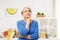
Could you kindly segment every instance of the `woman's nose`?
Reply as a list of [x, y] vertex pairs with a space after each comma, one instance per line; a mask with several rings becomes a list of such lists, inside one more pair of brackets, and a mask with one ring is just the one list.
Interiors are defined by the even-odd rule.
[[29, 14], [28, 12], [27, 14]]
[[30, 14], [28, 11], [27, 14]]

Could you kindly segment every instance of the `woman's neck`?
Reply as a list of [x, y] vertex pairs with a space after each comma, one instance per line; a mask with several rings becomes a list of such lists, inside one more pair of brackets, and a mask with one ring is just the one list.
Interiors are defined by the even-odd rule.
[[27, 22], [27, 19], [26, 18], [22, 19], [25, 21], [23, 22]]
[[[27, 22], [27, 19], [25, 17], [23, 20], [25, 21], [23, 22]], [[31, 21], [32, 23], [32, 18]]]

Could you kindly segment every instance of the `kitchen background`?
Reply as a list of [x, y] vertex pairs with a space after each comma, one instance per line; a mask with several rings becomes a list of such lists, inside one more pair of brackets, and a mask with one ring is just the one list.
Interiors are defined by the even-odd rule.
[[[0, 36], [3, 36], [3, 34], [2, 34], [5, 30], [10, 29], [14, 29], [12, 30], [17, 29], [16, 23], [17, 21], [22, 19], [23, 18], [21, 14], [22, 9], [27, 6], [31, 8], [32, 10], [32, 19], [37, 20], [39, 24], [39, 32], [40, 34], [38, 35], [41, 35], [43, 31], [46, 35], [48, 35], [47, 39], [49, 36], [49, 38], [54, 37], [58, 36], [57, 35], [57, 24], [56, 23], [57, 21], [55, 15], [56, 17], [55, 10], [55, 0], [0, 0]], [[7, 8], [13, 8], [17, 9], [16, 12], [16, 14], [12, 15], [8, 14]], [[36, 16], [38, 12], [43, 12], [45, 16], [43, 17], [36, 17]]]

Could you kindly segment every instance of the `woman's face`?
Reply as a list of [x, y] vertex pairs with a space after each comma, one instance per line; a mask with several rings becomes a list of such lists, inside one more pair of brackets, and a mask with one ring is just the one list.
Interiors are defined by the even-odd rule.
[[31, 10], [28, 8], [24, 8], [23, 10], [23, 14], [22, 14], [24, 18], [32, 17], [31, 16]]

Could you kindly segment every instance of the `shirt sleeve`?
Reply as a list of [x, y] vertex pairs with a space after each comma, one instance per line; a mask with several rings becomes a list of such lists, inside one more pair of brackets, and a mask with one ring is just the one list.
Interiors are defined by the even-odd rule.
[[33, 39], [38, 39], [39, 35], [38, 30], [38, 23], [36, 23], [34, 29], [35, 27], [35, 30], [33, 34], [30, 34], [30, 38]]
[[26, 36], [28, 34], [28, 30], [24, 27], [26, 25], [21, 24], [23, 23], [17, 22], [17, 25], [18, 31], [22, 36]]

